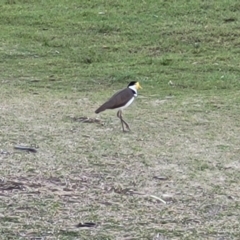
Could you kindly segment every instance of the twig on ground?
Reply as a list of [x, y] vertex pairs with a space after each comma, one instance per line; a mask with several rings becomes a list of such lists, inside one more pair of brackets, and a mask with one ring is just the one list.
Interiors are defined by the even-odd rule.
[[167, 202], [162, 199], [154, 195], [147, 195], [150, 197], [160, 201], [165, 204], [167, 204], [165, 203]]
[[18, 145], [13, 147], [15, 148], [13, 149], [22, 150], [23, 150], [35, 153], [37, 152], [37, 149], [33, 148], [34, 147], [30, 147]]

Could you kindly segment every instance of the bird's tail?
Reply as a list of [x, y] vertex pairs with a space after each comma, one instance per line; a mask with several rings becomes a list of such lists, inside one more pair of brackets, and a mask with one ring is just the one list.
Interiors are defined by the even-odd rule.
[[103, 105], [98, 108], [95, 112], [97, 114], [106, 110], [106, 107], [104, 103]]

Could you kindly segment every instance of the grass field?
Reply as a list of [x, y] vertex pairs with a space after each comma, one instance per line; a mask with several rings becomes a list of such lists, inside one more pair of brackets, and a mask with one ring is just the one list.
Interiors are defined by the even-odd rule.
[[[239, 19], [240, 3], [236, 0], [219, 0], [215, 1], [195, 0], [144, 1], [108, 0], [79, 1], [75, 0], [0, 0], [0, 162], [0, 239], [30, 239], [34, 240], [67, 239], [111, 239], [126, 240], [149, 239], [153, 240], [180, 239], [202, 239], [219, 240], [240, 239], [240, 162], [239, 158], [240, 150], [240, 34]], [[96, 118], [95, 109], [116, 91], [126, 86], [131, 81], [139, 81], [143, 88], [135, 102], [123, 114], [132, 129], [131, 133], [122, 133], [120, 123], [115, 111], [107, 111], [101, 114], [101, 124], [76, 121], [82, 117]], [[14, 146], [20, 144], [36, 147], [37, 153], [14, 150]]]

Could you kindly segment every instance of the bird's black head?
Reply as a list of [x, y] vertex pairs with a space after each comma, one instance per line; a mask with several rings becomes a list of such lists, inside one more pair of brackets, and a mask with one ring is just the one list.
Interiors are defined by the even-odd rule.
[[134, 87], [137, 91], [138, 89], [142, 89], [142, 88], [139, 83], [140, 82], [134, 81], [133, 81], [129, 83], [128, 87], [131, 87], [129, 88]]
[[129, 83], [128, 86], [129, 88], [129, 86], [133, 86], [138, 82], [135, 81], [133, 81]]

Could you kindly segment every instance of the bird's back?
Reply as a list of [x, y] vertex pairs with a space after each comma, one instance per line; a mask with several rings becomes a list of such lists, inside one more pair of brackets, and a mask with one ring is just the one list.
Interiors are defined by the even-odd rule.
[[122, 106], [123, 106], [128, 103], [128, 101], [132, 99], [133, 96], [134, 98], [134, 93], [132, 89], [128, 88], [124, 88], [126, 89], [121, 90], [113, 95], [110, 99], [98, 108], [95, 112], [95, 113], [99, 113], [106, 110], [107, 109], [113, 109], [118, 108]]

